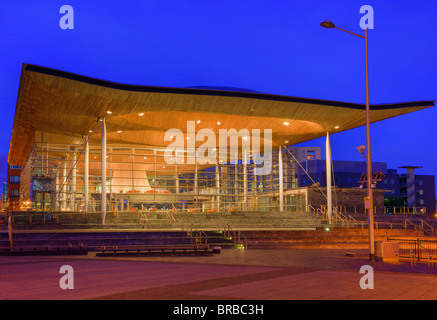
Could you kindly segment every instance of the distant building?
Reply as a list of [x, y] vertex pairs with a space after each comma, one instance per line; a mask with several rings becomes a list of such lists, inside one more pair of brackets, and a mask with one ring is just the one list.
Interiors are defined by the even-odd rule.
[[429, 175], [416, 175], [414, 169], [417, 169], [421, 167], [399, 167], [402, 169], [406, 169], [407, 173], [400, 173], [395, 169], [389, 169], [387, 176], [382, 182], [382, 187], [387, 190], [386, 197], [402, 198], [405, 206], [414, 207], [426, 207], [426, 212], [435, 214], [436, 210], [435, 201], [436, 203], [435, 190], [435, 176]]
[[[383, 162], [372, 162], [372, 169], [373, 173], [382, 172], [385, 176], [382, 180], [376, 183], [375, 189], [380, 189], [384, 190], [384, 196], [387, 200], [391, 198], [399, 200], [397, 205], [408, 207], [426, 208], [426, 213], [436, 213], [435, 181], [435, 177], [431, 175], [416, 175], [414, 169], [421, 168], [411, 166], [401, 167], [401, 169], [406, 169], [408, 173], [399, 173], [397, 169], [387, 169], [387, 163]], [[339, 188], [359, 188], [363, 185], [360, 182], [364, 173], [366, 172], [366, 166], [365, 162], [355, 161], [345, 161], [333, 160], [333, 173], [332, 180], [334, 185]], [[300, 187], [310, 186], [315, 183], [326, 188], [326, 160], [313, 160], [300, 162], [297, 181]]]
[[12, 165], [8, 165], [8, 171], [7, 190], [6, 211], [10, 212], [11, 211], [19, 210], [20, 192], [20, 183], [21, 171], [21, 167]]

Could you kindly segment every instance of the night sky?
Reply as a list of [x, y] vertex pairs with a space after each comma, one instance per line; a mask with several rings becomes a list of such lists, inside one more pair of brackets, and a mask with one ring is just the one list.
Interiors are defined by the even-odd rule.
[[[437, 100], [437, 1], [340, 0], [322, 1], [262, 0], [196, 0], [176, 1], [172, 0], [76, 1], [0, 0], [0, 180], [6, 181], [6, 162], [10, 141], [22, 63], [29, 63], [120, 83], [168, 87], [219, 86], [243, 88], [271, 94], [359, 103], [365, 104], [364, 39], [337, 30], [322, 28], [319, 23], [329, 18], [339, 27], [358, 33], [363, 33], [359, 25], [361, 5], [371, 5], [374, 10], [374, 28], [369, 33], [370, 104], [428, 100]], [[389, 169], [404, 165], [423, 165], [416, 173], [437, 175], [437, 107], [427, 109], [373, 124], [371, 128], [372, 148], [372, 160], [387, 162]], [[365, 144], [365, 127], [331, 135], [333, 159], [362, 161], [355, 147]], [[62, 30], [58, 24], [62, 16], [59, 11], [64, 4], [74, 8], [74, 30]], [[324, 147], [324, 139], [317, 139], [300, 145]]]

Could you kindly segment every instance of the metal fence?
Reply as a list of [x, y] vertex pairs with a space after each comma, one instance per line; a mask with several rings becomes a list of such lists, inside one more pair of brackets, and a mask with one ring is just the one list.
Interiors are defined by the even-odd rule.
[[389, 238], [386, 240], [396, 242], [399, 244], [399, 257], [404, 258], [414, 259], [418, 261], [423, 260], [433, 260], [437, 259], [437, 240], [419, 239], [399, 239]]

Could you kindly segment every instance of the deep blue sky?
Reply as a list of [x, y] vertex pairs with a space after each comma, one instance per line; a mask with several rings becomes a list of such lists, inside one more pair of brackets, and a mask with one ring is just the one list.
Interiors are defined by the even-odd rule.
[[[435, 78], [437, 73], [437, 1], [367, 0], [298, 1], [286, 0], [194, 0], [178, 1], [172, 0], [76, 1], [0, 0], [0, 163], [0, 179], [5, 181], [6, 171], [5, 157], [8, 153], [22, 63], [29, 63], [122, 83], [158, 86], [184, 87], [193, 86], [230, 86], [283, 95], [361, 103], [365, 103], [364, 40], [340, 31], [320, 27], [320, 21], [331, 19], [340, 27], [359, 33], [360, 6], [372, 5], [375, 15], [375, 29], [369, 30], [370, 100], [371, 104], [426, 100], [437, 100], [437, 87]], [[387, 161], [389, 169], [403, 165], [423, 165], [417, 173], [437, 175], [437, 107], [372, 124], [372, 161]], [[337, 160], [361, 160], [355, 147], [365, 143], [365, 127], [331, 135], [333, 158]], [[63, 30], [59, 27], [60, 7], [67, 4], [74, 8], [74, 30]], [[324, 147], [324, 138], [302, 144]]]

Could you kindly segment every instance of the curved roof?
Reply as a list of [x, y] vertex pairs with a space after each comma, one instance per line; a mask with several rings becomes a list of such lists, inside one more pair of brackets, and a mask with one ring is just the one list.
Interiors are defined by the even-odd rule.
[[[176, 88], [130, 85], [111, 82], [38, 66], [24, 64], [22, 70], [10, 146], [8, 162], [14, 165], [23, 165], [34, 142], [39, 140], [38, 134], [44, 131], [44, 142], [61, 143], [76, 143], [93, 128], [98, 118], [105, 117], [107, 128], [107, 143], [124, 144], [135, 146], [165, 146], [170, 142], [164, 142], [164, 134], [169, 129], [176, 128], [186, 132], [187, 121], [201, 121], [196, 126], [196, 131], [206, 127], [216, 132], [220, 129], [273, 129], [273, 148], [286, 144], [295, 144], [324, 136], [328, 132], [333, 133], [347, 130], [365, 125], [365, 105], [360, 104], [249, 92], [188, 88]], [[433, 106], [433, 101], [412, 102], [372, 105], [370, 113], [372, 123], [393, 117]], [[91, 143], [99, 143], [100, 135], [96, 130], [91, 139]]]

